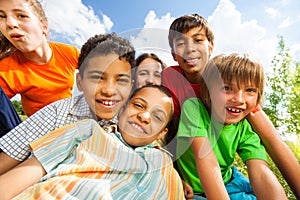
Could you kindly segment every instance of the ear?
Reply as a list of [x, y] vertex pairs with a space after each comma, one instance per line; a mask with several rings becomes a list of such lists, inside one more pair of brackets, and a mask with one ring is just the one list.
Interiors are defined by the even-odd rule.
[[44, 31], [42, 31], [45, 36], [47, 37], [48, 35], [49, 30], [48, 25], [44, 23], [43, 25], [42, 23], [42, 30]]
[[168, 128], [165, 128], [158, 134], [157, 139], [157, 140], [163, 138], [161, 137], [165, 136], [168, 131]]
[[76, 73], [76, 81], [77, 87], [80, 92], [82, 92], [82, 79], [79, 73], [80, 72]]

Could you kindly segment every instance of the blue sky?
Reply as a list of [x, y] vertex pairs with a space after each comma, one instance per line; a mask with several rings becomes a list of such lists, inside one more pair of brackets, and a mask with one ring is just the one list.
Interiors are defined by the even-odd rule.
[[279, 35], [283, 36], [291, 53], [296, 60], [300, 61], [300, 0], [253, 0], [249, 1], [243, 0], [212, 0], [208, 1], [202, 0], [91, 0], [41, 0], [48, 17], [51, 35], [50, 40], [73, 44], [79, 47], [90, 37], [96, 34], [114, 32], [131, 40], [133, 44], [139, 52], [148, 51], [153, 51], [159, 54], [165, 61], [169, 65], [173, 64], [167, 43], [167, 31], [172, 21], [176, 18], [182, 15], [187, 14], [197, 13], [205, 17], [211, 24], [215, 34], [215, 44], [214, 55], [223, 52], [250, 52], [255, 54], [262, 60], [267, 72], [272, 59], [275, 54]]

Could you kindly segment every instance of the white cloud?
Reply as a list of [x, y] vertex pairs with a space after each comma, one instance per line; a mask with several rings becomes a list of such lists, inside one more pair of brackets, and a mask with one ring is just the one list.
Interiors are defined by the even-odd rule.
[[242, 16], [241, 12], [236, 9], [234, 4], [229, 0], [221, 0], [219, 4], [213, 13], [208, 19], [208, 20], [212, 27], [215, 34], [215, 46], [214, 55], [225, 52], [247, 52], [255, 54], [262, 62], [267, 69], [270, 65], [276, 49], [277, 42], [277, 38], [266, 38], [266, 32], [265, 28], [259, 25], [256, 20], [242, 21]]
[[90, 7], [85, 6], [80, 0], [64, 0], [60, 1], [54, 0], [43, 0], [42, 3], [49, 21], [49, 24], [51, 36], [52, 38], [49, 39], [54, 39], [60, 37], [68, 41], [72, 44], [80, 46], [90, 37], [96, 34], [104, 33], [110, 30], [113, 25], [112, 21], [107, 16], [102, 14], [103, 23], [94, 12], [94, 10]]
[[278, 16], [278, 10], [274, 8], [267, 8], [265, 9], [265, 13], [266, 13], [272, 18], [274, 18]]
[[127, 32], [126, 34], [131, 35], [130, 40], [134, 46], [138, 54], [145, 52], [149, 52], [156, 53], [167, 65], [171, 65], [175, 64], [170, 52], [170, 48], [168, 42], [168, 29], [172, 22], [175, 18], [170, 16], [170, 12], [160, 18], [157, 17], [155, 11], [149, 11], [149, 12], [144, 21], [145, 23], [143, 29], [137, 30], [132, 30], [131, 33]]
[[282, 21], [278, 27], [279, 28], [286, 28], [290, 27], [293, 23], [290, 19], [290, 17], [288, 17]]

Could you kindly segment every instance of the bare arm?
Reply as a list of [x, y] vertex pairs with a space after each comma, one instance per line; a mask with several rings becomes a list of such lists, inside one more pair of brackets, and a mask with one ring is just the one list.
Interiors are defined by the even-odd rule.
[[0, 176], [0, 191], [1, 197], [3, 200], [10, 199], [20, 193], [28, 187], [32, 185], [46, 174], [45, 170], [44, 169], [38, 160], [33, 156], [6, 173]]
[[6, 153], [2, 152], [0, 154], [0, 175], [1, 175], [10, 170], [16, 166], [21, 162], [19, 161], [14, 159], [7, 155]]
[[222, 177], [220, 168], [217, 160], [208, 139], [204, 137], [196, 137], [191, 140], [191, 146], [194, 153], [197, 167], [198, 175], [200, 179], [207, 198], [208, 200], [215, 199], [217, 200], [222, 199], [229, 199], [229, 197], [224, 184]]
[[247, 167], [248, 171], [249, 177], [250, 182], [257, 199], [272, 199], [276, 200], [276, 199], [280, 200], [287, 199], [287, 197], [284, 190], [277, 179], [275, 175], [273, 174], [268, 165], [265, 161], [256, 159], [251, 159], [246, 162]]
[[249, 115], [248, 119], [254, 129], [260, 137], [268, 153], [280, 171], [290, 187], [293, 192], [298, 199], [300, 199], [300, 165], [297, 159], [291, 150], [288, 146], [280, 137], [277, 131], [272, 123], [263, 110], [262, 110]]

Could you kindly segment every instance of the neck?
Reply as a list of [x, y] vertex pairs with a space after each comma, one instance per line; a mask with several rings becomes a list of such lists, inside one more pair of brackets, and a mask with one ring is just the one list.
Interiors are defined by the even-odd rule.
[[29, 60], [37, 64], [44, 64], [50, 61], [50, 60], [52, 56], [52, 51], [48, 43], [48, 42], [41, 46], [40, 47], [33, 51], [23, 53], [24, 57]]
[[199, 73], [189, 74], [184, 74], [184, 75], [189, 82], [195, 84], [199, 84], [201, 80], [202, 75], [201, 75], [200, 71]]

